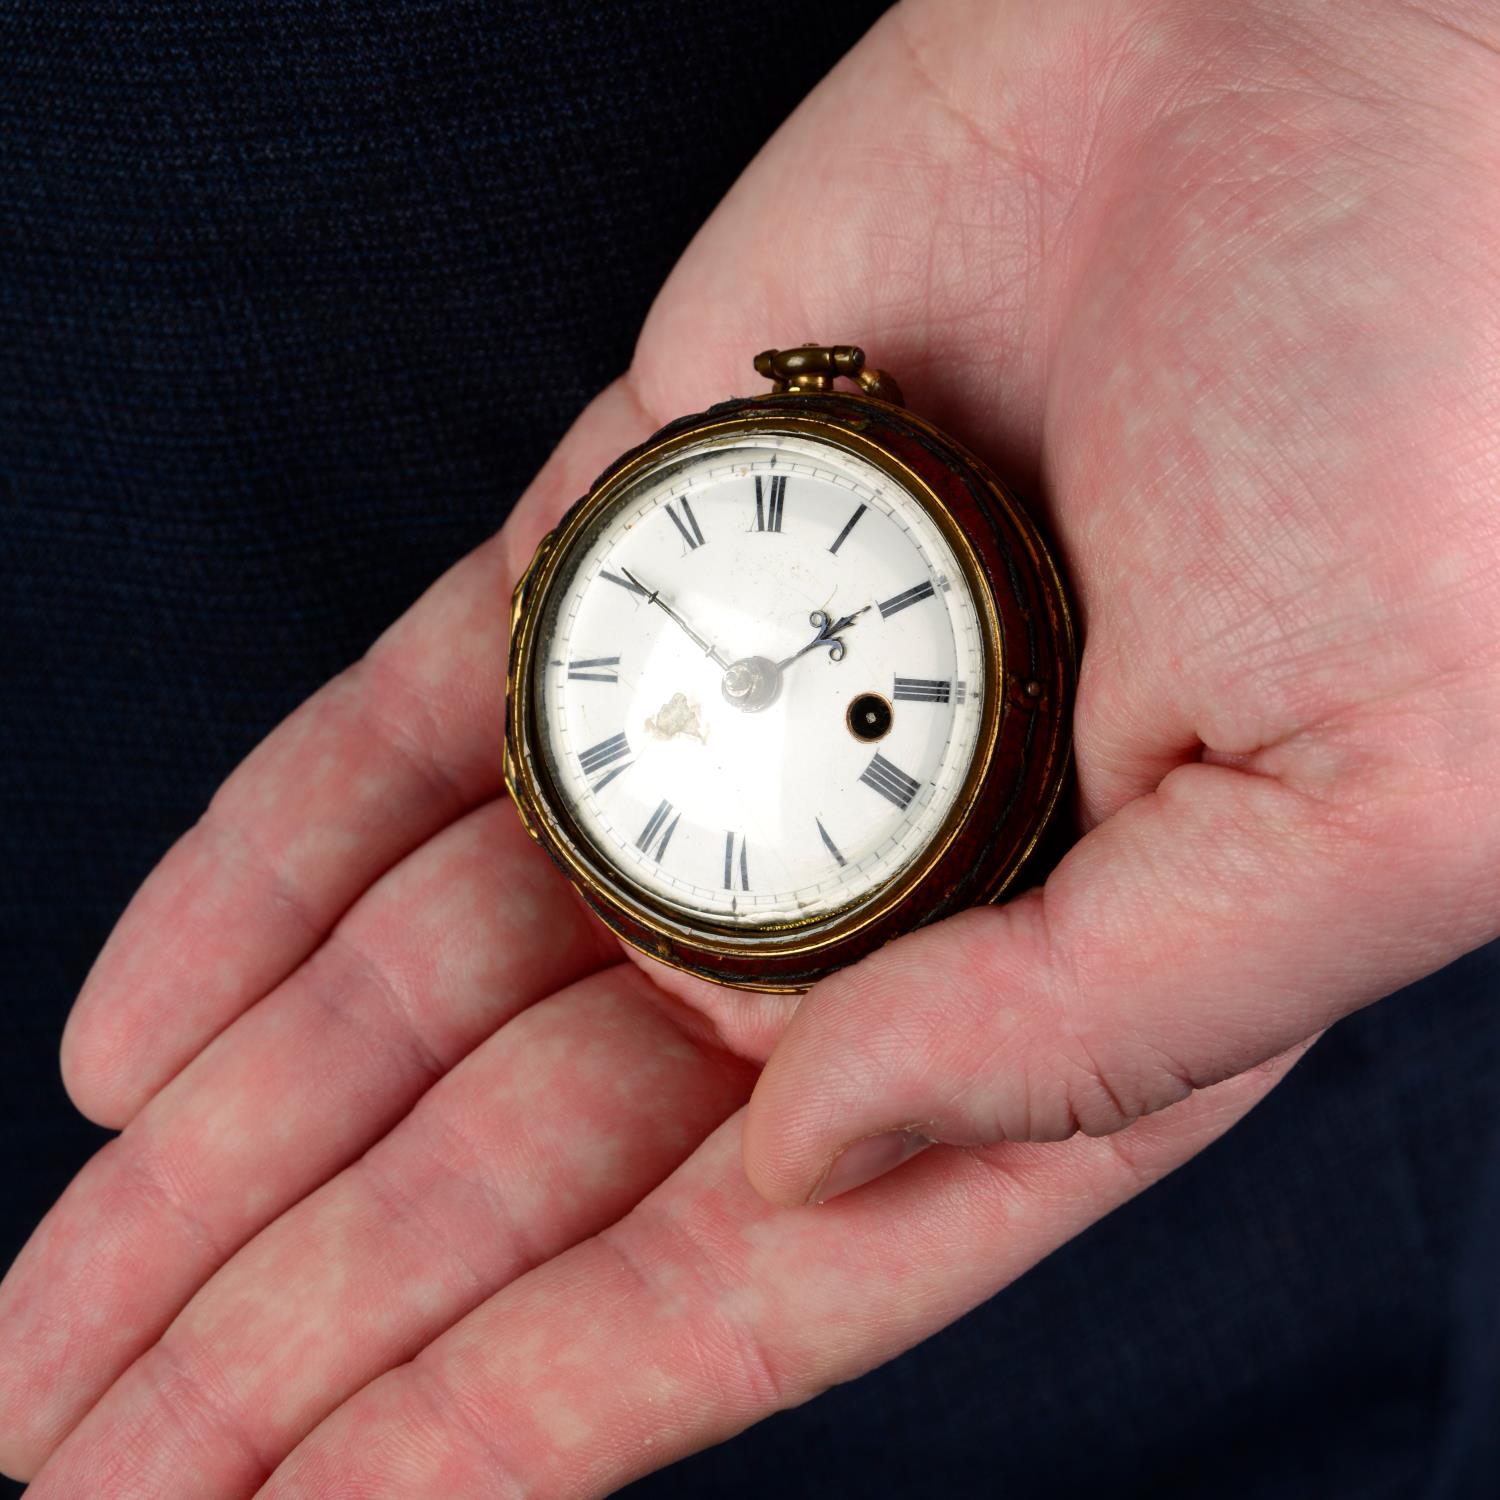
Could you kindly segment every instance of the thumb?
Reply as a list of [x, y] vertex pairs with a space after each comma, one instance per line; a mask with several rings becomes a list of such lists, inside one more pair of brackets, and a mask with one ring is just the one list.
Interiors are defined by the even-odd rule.
[[[1128, 804], [1075, 845], [1043, 887], [1003, 907], [975, 910], [900, 940], [812, 990], [773, 1052], [749, 1105], [744, 1142], [746, 1168], [757, 1191], [776, 1204], [820, 1201], [866, 1182], [932, 1141], [966, 1145], [1104, 1134], [1294, 1047], [1342, 1015], [1445, 962], [1483, 939], [1485, 918], [1454, 920], [1466, 878], [1461, 850], [1412, 841], [1410, 817], [1369, 821], [1270, 778], [1212, 762], [1177, 767], [1152, 793]], [[1482, 882], [1467, 886], [1468, 901], [1487, 912]]]

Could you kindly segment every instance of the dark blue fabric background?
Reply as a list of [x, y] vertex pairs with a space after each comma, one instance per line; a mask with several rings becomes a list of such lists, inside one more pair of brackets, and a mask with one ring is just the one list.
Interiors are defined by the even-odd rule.
[[[650, 297], [693, 230], [762, 141], [883, 7], [878, 1], [775, 6], [732, 0], [575, 4], [0, 0], [0, 909], [4, 986], [0, 1003], [0, 1261], [4, 1263], [102, 1135], [71, 1114], [56, 1078], [55, 1048], [66, 1007], [125, 899], [230, 768], [282, 715], [361, 650], [446, 565], [490, 532], [579, 407], [624, 364]], [[630, 1490], [644, 1496], [925, 1496], [1471, 1497], [1500, 1495], [1500, 1138], [1500, 950], [1491, 949], [1340, 1027], [1252, 1119], [1191, 1166], [1064, 1250], [1019, 1285], [900, 1362]]]

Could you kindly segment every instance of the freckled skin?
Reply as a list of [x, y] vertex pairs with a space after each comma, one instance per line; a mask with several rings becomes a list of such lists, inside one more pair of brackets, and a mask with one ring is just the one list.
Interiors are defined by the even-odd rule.
[[[1207, 6], [1182, 0], [934, 1], [898, 6], [805, 104], [701, 232], [653, 308], [631, 372], [586, 411], [498, 536], [452, 568], [370, 651], [256, 749], [137, 895], [92, 972], [64, 1037], [64, 1075], [80, 1108], [125, 1132], [81, 1172], [0, 1286], [0, 1468], [35, 1478], [32, 1500], [278, 1500], [597, 1495], [889, 1357], [949, 1321], [1231, 1126], [1328, 1022], [1493, 935], [1500, 904], [1498, 350], [1491, 263], [1500, 222], [1499, 46], [1485, 5]], [[1084, 836], [1040, 893], [912, 935], [797, 1001], [718, 990], [621, 954], [497, 799], [505, 600], [540, 537], [608, 461], [669, 417], [746, 388], [752, 353], [799, 337], [858, 338], [926, 415], [1045, 493], [1087, 626], [1075, 730]], [[900, 1125], [949, 1143], [821, 1209], [802, 1206], [843, 1144]], [[785, 223], [817, 222], [820, 254], [785, 256]]]

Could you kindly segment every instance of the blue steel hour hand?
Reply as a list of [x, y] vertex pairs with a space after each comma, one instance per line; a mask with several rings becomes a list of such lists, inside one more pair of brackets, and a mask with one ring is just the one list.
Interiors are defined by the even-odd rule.
[[649, 589], [627, 569], [622, 567], [621, 571], [630, 583], [647, 597], [649, 603], [657, 606], [712, 660], [722, 669], [728, 670], [729, 664], [713, 645], [696, 632], [674, 609], [663, 601], [655, 590]]
[[829, 658], [835, 662], [841, 661], [845, 653], [845, 644], [838, 636], [871, 606], [867, 605], [834, 621], [824, 610], [814, 610], [810, 616], [810, 622], [818, 632], [812, 641], [795, 653], [777, 663], [778, 670], [785, 669], [792, 661], [825, 644], [829, 647]]

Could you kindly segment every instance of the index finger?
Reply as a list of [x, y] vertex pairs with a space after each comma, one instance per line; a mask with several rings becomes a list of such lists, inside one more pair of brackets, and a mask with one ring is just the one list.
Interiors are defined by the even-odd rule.
[[612, 455], [647, 435], [653, 420], [623, 382], [616, 382], [584, 412], [498, 534], [449, 570], [358, 661], [291, 714], [222, 785], [202, 819], [170, 850], [133, 899], [96, 961], [70, 1017], [63, 1040], [64, 1080], [77, 1107], [101, 1124], [120, 1128], [221, 1030], [295, 970], [318, 946], [351, 903], [403, 856], [500, 789], [502, 709], [510, 592], [541, 536]]

